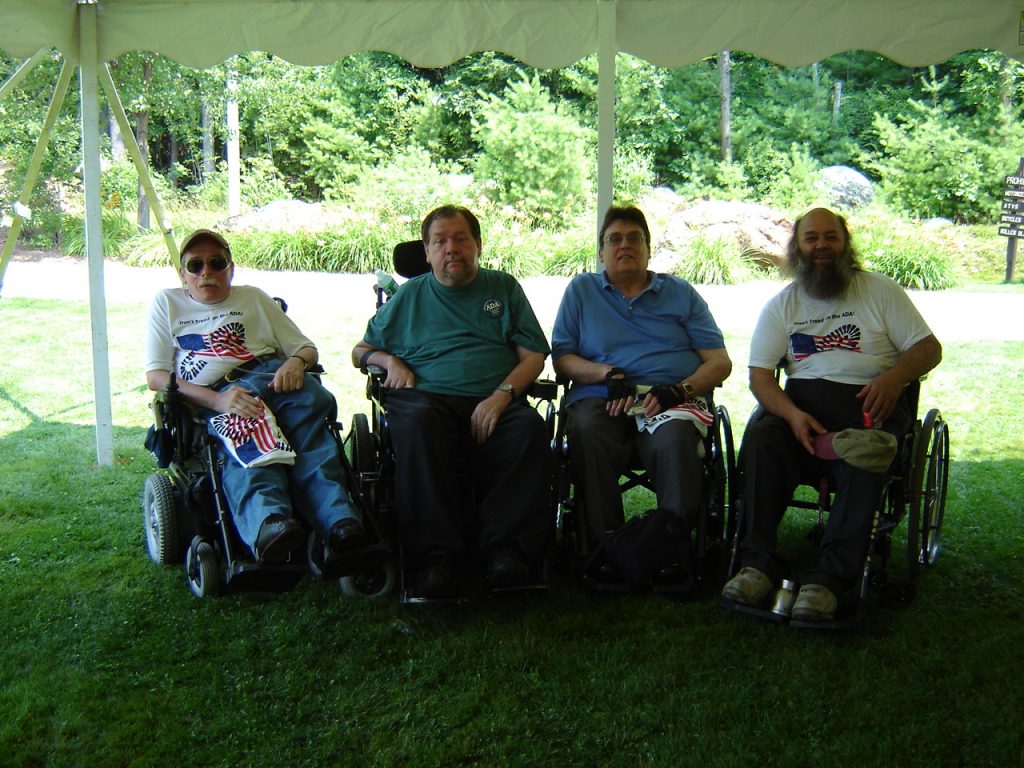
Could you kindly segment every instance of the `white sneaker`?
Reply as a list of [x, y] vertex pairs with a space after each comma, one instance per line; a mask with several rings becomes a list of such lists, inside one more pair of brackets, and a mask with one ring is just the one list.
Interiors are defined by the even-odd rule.
[[834, 617], [838, 602], [836, 596], [826, 587], [816, 584], [806, 584], [801, 587], [793, 606], [791, 616], [792, 620], [809, 621], [819, 621], [824, 622], [831, 621]]
[[767, 604], [767, 599], [773, 590], [773, 584], [767, 575], [754, 567], [744, 567], [723, 587], [722, 598], [753, 607], [761, 607]]

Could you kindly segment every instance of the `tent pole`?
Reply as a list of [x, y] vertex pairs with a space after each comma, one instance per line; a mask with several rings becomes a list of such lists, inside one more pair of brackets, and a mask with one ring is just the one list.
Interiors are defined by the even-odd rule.
[[47, 113], [34, 150], [14, 212], [0, 259], [0, 291], [2, 288], [4, 275], [26, 216], [31, 216], [28, 206], [37, 180], [40, 167], [46, 151], [50, 135], [58, 117], [66, 95], [74, 68], [64, 61], [51, 98]]
[[78, 0], [80, 63], [81, 126], [85, 204], [85, 239], [89, 278], [97, 458], [99, 466], [113, 466], [113, 431], [105, 292], [103, 266], [101, 201], [100, 186], [99, 116], [97, 82], [98, 56], [97, 20], [96, 0]]
[[47, 48], [41, 48], [31, 57], [23, 62], [10, 76], [0, 88], [0, 100], [6, 97], [29, 72], [45, 57], [48, 52]]
[[[595, 234], [599, 233], [601, 218], [614, 199], [614, 164], [616, 69], [617, 42], [616, 37], [616, 2], [612, 0], [601, 0], [599, 7], [598, 25], [599, 33], [598, 66], [598, 178], [597, 219], [595, 225]], [[601, 268], [595, 255], [595, 269]]]
[[148, 165], [143, 158], [132, 128], [129, 123], [117, 90], [112, 80], [108, 65], [104, 62], [98, 69], [98, 77], [116, 121], [119, 126], [127, 149], [134, 163], [147, 197], [154, 212], [170, 257], [170, 263], [177, 270], [177, 252], [172, 233], [170, 221], [154, 187]]

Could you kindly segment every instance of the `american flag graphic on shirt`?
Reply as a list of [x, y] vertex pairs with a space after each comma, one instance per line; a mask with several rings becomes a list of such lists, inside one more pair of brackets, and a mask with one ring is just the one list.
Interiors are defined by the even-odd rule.
[[253, 359], [254, 355], [250, 353], [245, 341], [245, 326], [241, 323], [234, 322], [223, 325], [210, 333], [196, 334], [186, 334], [176, 337], [180, 348], [189, 351], [179, 365], [179, 375], [186, 381], [194, 380], [207, 365], [207, 358], [231, 358], [243, 362]]
[[861, 352], [860, 344], [861, 332], [858, 326], [851, 324], [846, 324], [823, 336], [818, 336], [800, 333], [791, 333], [790, 340], [794, 360], [801, 360], [813, 354], [834, 350], [846, 350], [856, 352]]

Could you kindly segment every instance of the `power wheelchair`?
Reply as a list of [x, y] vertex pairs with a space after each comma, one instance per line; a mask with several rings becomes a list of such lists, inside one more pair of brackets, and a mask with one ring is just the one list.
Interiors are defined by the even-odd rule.
[[[255, 559], [236, 531], [221, 483], [222, 458], [217, 448], [217, 438], [209, 434], [206, 423], [182, 397], [173, 373], [167, 390], [156, 393], [153, 403], [154, 425], [146, 441], [163, 471], [151, 474], [143, 484], [142, 513], [149, 558], [161, 565], [184, 564], [188, 586], [196, 598], [217, 595], [227, 588], [285, 591], [295, 586], [307, 572], [324, 580], [338, 578], [338, 569], [320, 535], [308, 530], [304, 557], [296, 552], [285, 561], [262, 561]], [[344, 594], [376, 597], [392, 591], [395, 582], [393, 566], [387, 561], [388, 549], [371, 514], [363, 509], [362, 521], [371, 545], [358, 553], [360, 566], [367, 569], [340, 577], [339, 586]], [[342, 426], [331, 417], [326, 426], [337, 445], [346, 487], [352, 489], [356, 484], [352, 469], [347, 462], [340, 437]], [[353, 503], [359, 508], [360, 501], [353, 492]]]
[[[888, 480], [879, 503], [874, 511], [868, 546], [855, 599], [841, 599], [833, 621], [798, 621], [787, 616], [788, 594], [796, 590], [795, 578], [787, 579], [767, 608], [749, 607], [722, 597], [724, 607], [796, 628], [815, 629], [848, 629], [860, 626], [870, 593], [876, 594], [881, 605], [890, 607], [907, 606], [914, 600], [920, 574], [935, 564], [940, 551], [941, 532], [945, 511], [949, 466], [949, 431], [939, 409], [929, 409], [923, 418], [919, 418], [920, 379], [907, 384], [904, 394], [913, 419], [905, 434], [897, 437], [897, 450], [888, 473]], [[806, 476], [788, 504], [788, 508], [814, 511], [816, 518], [806, 538], [817, 553], [833, 501], [834, 489], [827, 478]], [[730, 555], [727, 579], [739, 571], [740, 546], [745, 530], [743, 487], [743, 445], [741, 441], [733, 514], [727, 521], [726, 534]], [[758, 405], [751, 415], [744, 433], [765, 414]]]
[[[476, 587], [482, 582], [483, 554], [473, 549], [459, 557], [455, 565], [458, 594], [452, 598], [425, 597], [416, 593], [410, 579], [397, 513], [395, 487], [396, 459], [388, 422], [386, 376], [383, 368], [371, 364], [364, 368], [369, 413], [355, 413], [346, 442], [355, 479], [355, 488], [365, 508], [371, 509], [396, 553], [399, 598], [403, 605], [452, 602], [462, 603], [482, 592]], [[460, 489], [460, 510], [466, 541], [476, 540], [476, 503], [467, 445], [458, 458], [454, 469]], [[429, 269], [422, 241], [416, 240], [397, 244], [392, 254], [395, 273], [407, 279], [426, 273]], [[550, 439], [554, 429], [554, 400], [558, 389], [553, 381], [537, 380], [526, 394], [543, 419]], [[529, 585], [508, 589], [493, 589], [489, 592], [528, 592], [546, 589], [547, 562], [534, 565], [533, 581]], [[397, 287], [391, 274], [377, 270], [376, 307], [380, 309]], [[545, 478], [545, 487], [550, 488], [550, 480]]]
[[[719, 565], [727, 545], [726, 532], [734, 497], [736, 460], [731, 419], [725, 405], [717, 405], [709, 398], [708, 405], [714, 420], [699, 444], [703, 454], [700, 506], [692, 538], [692, 574], [680, 563], [669, 565], [655, 574], [649, 586], [653, 592], [671, 597], [687, 597], [696, 589], [716, 583], [723, 567]], [[627, 583], [620, 573], [594, 570], [592, 543], [600, 532], [587, 531], [586, 499], [574, 481], [573, 456], [566, 433], [567, 423], [566, 397], [570, 380], [560, 376], [556, 381], [564, 390], [561, 396], [552, 448], [554, 459], [554, 496], [557, 543], [560, 559], [583, 585], [600, 592], [626, 593], [639, 587]], [[643, 488], [654, 494], [653, 480], [644, 470], [634, 450], [632, 461], [618, 480], [619, 493], [626, 494], [635, 488]]]

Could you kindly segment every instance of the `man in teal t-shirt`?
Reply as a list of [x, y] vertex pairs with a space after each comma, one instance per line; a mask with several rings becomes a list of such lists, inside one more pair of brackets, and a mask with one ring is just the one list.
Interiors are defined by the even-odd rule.
[[488, 557], [491, 588], [523, 587], [534, 579], [548, 530], [547, 509], [548, 453], [545, 423], [522, 396], [542, 370], [549, 346], [520, 285], [505, 273], [478, 267], [482, 243], [478, 219], [466, 208], [445, 205], [429, 213], [420, 227], [430, 271], [405, 283], [369, 322], [363, 339], [353, 350], [353, 363], [361, 369], [372, 363], [385, 369], [385, 407], [396, 456], [396, 501], [400, 533], [414, 596], [447, 597], [457, 593], [452, 560], [467, 547], [455, 473], [455, 459], [464, 455], [472, 468], [478, 502], [479, 546]]

